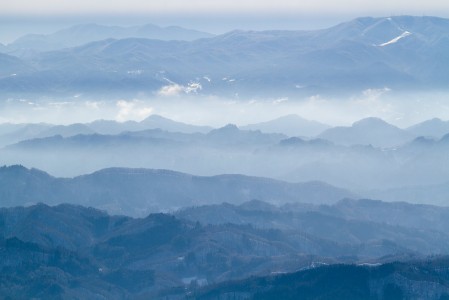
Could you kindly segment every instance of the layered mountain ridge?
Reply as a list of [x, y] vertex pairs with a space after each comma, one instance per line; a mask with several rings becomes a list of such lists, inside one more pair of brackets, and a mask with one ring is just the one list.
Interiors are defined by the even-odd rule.
[[272, 203], [303, 202], [333, 203], [343, 198], [354, 196], [351, 192], [318, 182], [300, 183], [290, 183], [264, 178], [260, 178], [237, 175], [223, 175], [208, 177], [195, 176], [188, 174], [165, 170], [134, 169], [124, 168], [112, 168], [73, 178], [55, 178], [42, 171], [34, 169], [27, 169], [21, 166], [0, 167], [0, 194], [2, 206], [7, 207], [21, 205], [28, 205], [41, 202], [49, 204], [70, 203], [82, 205], [87, 205], [106, 210], [111, 213], [135, 216], [142, 216], [151, 212], [172, 211], [178, 208], [209, 203], [220, 203], [224, 202], [241, 203], [254, 199], [264, 200]]
[[[394, 91], [421, 90], [444, 90], [447, 85], [449, 56], [449, 20], [431, 17], [398, 16], [385, 18], [361, 18], [326, 29], [313, 31], [234, 31], [219, 36], [191, 41], [165, 41], [134, 38], [101, 40], [73, 48], [36, 53], [20, 60], [25, 69], [6, 68], [1, 74], [0, 86], [13, 95], [40, 93], [45, 89], [48, 93], [61, 95], [86, 94], [101, 96], [116, 95], [164, 95], [170, 86], [176, 86], [179, 93], [229, 96], [237, 94], [251, 96], [292, 96], [356, 92], [376, 88], [388, 88]], [[63, 90], [56, 90], [56, 86], [64, 86]], [[37, 85], [44, 80], [46, 85]]]

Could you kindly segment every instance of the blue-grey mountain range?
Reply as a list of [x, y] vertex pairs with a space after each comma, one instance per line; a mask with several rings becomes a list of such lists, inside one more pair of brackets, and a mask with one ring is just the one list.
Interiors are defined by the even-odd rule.
[[239, 175], [224, 175], [205, 177], [164, 170], [113, 168], [98, 171], [94, 173], [73, 178], [56, 178], [42, 171], [35, 169], [27, 169], [21, 166], [0, 167], [0, 206], [5, 207], [34, 204], [40, 202], [51, 204], [70, 203], [95, 207], [116, 214], [123, 214], [135, 216], [143, 216], [150, 212], [171, 211], [183, 207], [226, 202], [238, 204], [254, 199], [262, 200], [275, 204], [291, 202], [324, 203], [333, 203], [341, 199], [349, 197], [356, 197], [354, 193], [319, 182], [295, 183], [289, 183], [266, 178], [251, 177]]
[[[140, 122], [103, 120], [65, 125], [0, 123], [0, 299], [422, 299], [449, 300], [449, 180], [449, 121], [433, 118], [403, 129], [371, 116], [347, 126], [331, 126], [292, 114], [253, 124], [230, 124], [213, 127], [188, 124], [152, 114]], [[116, 119], [132, 118], [134, 103], [152, 102], [196, 109], [196, 102], [241, 105], [272, 105], [284, 111], [303, 98], [318, 108], [322, 99], [338, 108], [340, 99], [366, 107], [397, 98], [402, 104], [416, 104], [417, 98], [445, 95], [449, 86], [449, 19], [433, 17], [393, 16], [380, 18], [360, 18], [325, 29], [304, 31], [292, 30], [245, 31], [237, 30], [218, 35], [177, 27], [140, 26], [124, 27], [83, 24], [46, 35], [29, 34], [0, 47], [0, 110], [29, 106], [37, 114], [48, 106], [89, 104], [93, 101], [121, 109]], [[400, 107], [391, 101], [382, 111], [392, 113]], [[18, 120], [23, 118], [1, 115], [0, 119]], [[136, 114], [142, 116], [150, 111], [149, 106]], [[153, 111], [167, 111], [151, 104]]]
[[417, 136], [431, 137], [436, 138], [440, 138], [449, 133], [449, 121], [444, 121], [438, 118], [433, 118], [433, 119], [422, 122], [409, 127], [406, 130]]
[[[449, 133], [449, 122], [436, 118], [419, 123], [404, 129], [399, 128], [378, 118], [366, 118], [358, 121], [349, 126], [339, 126], [335, 127], [315, 121], [305, 119], [297, 115], [291, 114], [267, 121], [237, 127], [245, 131], [259, 131], [270, 134], [281, 134], [287, 137], [299, 137], [305, 140], [316, 137], [333, 142], [340, 145], [372, 145], [378, 147], [397, 147], [418, 137], [438, 139]], [[181, 122], [177, 122], [161, 116], [153, 114], [139, 122], [135, 121], [118, 122], [113, 120], [98, 120], [85, 124], [78, 123], [66, 125], [57, 125], [45, 123], [0, 123], [0, 145], [4, 146], [31, 139], [50, 137], [57, 135], [64, 137], [69, 137], [82, 134], [86, 135], [91, 134], [114, 135], [125, 133], [140, 136], [164, 137], [164, 132], [185, 134], [184, 139], [188, 139], [188, 134], [196, 134], [197, 139], [202, 134], [210, 133], [215, 127], [194, 125]], [[157, 129], [162, 130], [158, 136], [155, 131], [143, 132], [151, 129]], [[284, 143], [294, 143], [294, 139]]]
[[24, 53], [21, 55], [28, 55], [34, 52], [52, 51], [81, 45], [100, 40], [111, 39], [138, 38], [142, 38], [162, 40], [177, 40], [188, 41], [203, 38], [209, 38], [214, 35], [208, 33], [184, 28], [177, 26], [162, 27], [152, 24], [148, 24], [140, 26], [123, 27], [117, 26], [108, 26], [91, 23], [87, 24], [81, 24], [60, 30], [51, 34], [28, 34], [21, 37], [0, 49], [4, 52], [15, 52]]
[[448, 87], [449, 69], [449, 20], [433, 17], [398, 16], [385, 18], [359, 18], [327, 29], [311, 31], [234, 31], [218, 36], [191, 41], [167, 41], [139, 38], [111, 39], [101, 40], [75, 47], [23, 56], [12, 53], [0, 56], [0, 88], [11, 96], [40, 94], [66, 96], [81, 94], [106, 98], [136, 95], [152, 97], [164, 91], [164, 87], [176, 85], [182, 93], [195, 93], [235, 97], [235, 94], [259, 97], [349, 93], [360, 92], [367, 89], [388, 88], [394, 91], [425, 91], [444, 90]]
[[[309, 272], [310, 282], [302, 280], [289, 283], [309, 287], [308, 293], [316, 290], [315, 282], [328, 282], [320, 286], [321, 293], [347, 293], [361, 288], [366, 294], [383, 293], [388, 284], [394, 283], [411, 295], [440, 295], [448, 290], [443, 279], [448, 277], [441, 267], [446, 265], [444, 257], [425, 257], [429, 254], [447, 253], [449, 238], [445, 229], [448, 213], [446, 208], [399, 203], [389, 204], [378, 201], [350, 201], [346, 200], [331, 206], [302, 205], [279, 207], [255, 201], [236, 206], [228, 204], [187, 209], [175, 216], [166, 214], [152, 214], [144, 218], [113, 216], [92, 208], [65, 204], [52, 207], [42, 204], [26, 207], [0, 208], [0, 275], [2, 279], [0, 289], [2, 295], [27, 298], [37, 297], [64, 298], [81, 297], [118, 299], [130, 297], [165, 299], [169, 296], [183, 298], [215, 289], [221, 294], [221, 283], [233, 290], [239, 280], [256, 280], [253, 276], [268, 276], [296, 272]], [[362, 276], [353, 282], [354, 272], [336, 273], [330, 277], [317, 274], [340, 268], [339, 263], [345, 263], [347, 268], [381, 268], [370, 277], [371, 286], [367, 288], [365, 284], [366, 276]], [[402, 268], [379, 267], [381, 263], [403, 261]], [[255, 283], [237, 288], [239, 292], [254, 293]], [[279, 284], [278, 280], [268, 280], [270, 289], [261, 289], [267, 292]], [[295, 273], [284, 277], [296, 277]], [[205, 295], [203, 299], [214, 299]], [[205, 290], [198, 289], [206, 284]], [[225, 223], [227, 219], [235, 223]], [[293, 292], [284, 288], [283, 292]], [[236, 222], [235, 215], [241, 218]], [[416, 222], [409, 223], [415, 217]]]
[[350, 127], [337, 126], [339, 127], [329, 128], [317, 136], [320, 138], [325, 139], [341, 145], [372, 145], [378, 147], [392, 147], [401, 145], [414, 139], [416, 136], [412, 133], [392, 125], [378, 118], [366, 118], [352, 124]]
[[[292, 182], [321, 181], [340, 187], [355, 191], [389, 190], [405, 187], [428, 187], [445, 184], [448, 174], [448, 133], [441, 138], [423, 137], [415, 137], [410, 131], [398, 128], [379, 119], [368, 118], [355, 123], [350, 127], [337, 127], [326, 130], [317, 138], [291, 137], [278, 133], [265, 133], [258, 130], [243, 130], [232, 124], [208, 131], [202, 127], [194, 127], [165, 120], [161, 124], [171, 124], [185, 132], [173, 132], [157, 128], [134, 131], [124, 131], [118, 134], [110, 134], [86, 133], [63, 136], [64, 131], [69, 134], [72, 127], [56, 128], [52, 134], [64, 128], [58, 135], [51, 135], [41, 138], [33, 136], [1, 148], [1, 163], [6, 165], [19, 164], [44, 170], [59, 176], [74, 176], [93, 172], [103, 168], [118, 167], [167, 169], [205, 176], [220, 174], [241, 174], [281, 179]], [[137, 129], [144, 127], [146, 122], [132, 122], [123, 124], [112, 122], [94, 123], [106, 125], [102, 130], [130, 127]], [[424, 201], [441, 205], [441, 195], [435, 203], [430, 193]], [[86, 130], [85, 126], [78, 126], [74, 128]], [[147, 120], [161, 120], [157, 116]], [[40, 125], [46, 129], [42, 132], [48, 132], [46, 125]]]
[[[82, 134], [86, 135], [91, 134], [99, 134], [108, 135], [119, 134], [125, 132], [133, 132], [154, 129], [158, 129], [178, 133], [207, 133], [214, 128], [207, 126], [197, 126], [171, 120], [158, 115], [152, 115], [139, 122], [133, 121], [120, 122], [109, 120], [97, 120], [90, 123], [82, 124], [81, 123], [66, 125], [57, 125], [42, 123], [29, 124], [25, 123], [18, 124], [8, 123], [0, 124], [0, 145], [6, 145], [16, 143], [25, 140], [40, 138], [50, 137], [58, 135], [64, 137], [69, 137]], [[306, 132], [305, 130], [300, 132]]]

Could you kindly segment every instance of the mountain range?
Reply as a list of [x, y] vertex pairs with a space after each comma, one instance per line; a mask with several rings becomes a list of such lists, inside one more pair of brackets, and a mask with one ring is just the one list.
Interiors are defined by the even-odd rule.
[[[360, 120], [350, 127], [337, 127], [325, 130], [318, 138], [291, 137], [278, 133], [265, 133], [258, 130], [243, 130], [232, 124], [216, 129], [173, 122], [158, 116], [151, 116], [142, 122], [126, 122], [104, 121], [53, 128], [47, 124], [40, 124], [27, 126], [6, 124], [2, 131], [12, 130], [2, 136], [5, 144], [18, 140], [22, 141], [0, 148], [0, 163], [6, 165], [20, 164], [48, 171], [57, 176], [71, 177], [113, 167], [165, 169], [206, 176], [221, 174], [238, 174], [274, 178], [291, 182], [321, 181], [365, 195], [372, 196], [374, 190], [381, 193], [389, 189], [392, 193], [387, 199], [392, 199], [393, 189], [423, 187], [423, 194], [433, 191], [432, 186], [445, 184], [448, 170], [445, 166], [449, 159], [447, 149], [448, 134], [439, 139], [428, 137], [416, 137], [407, 130], [398, 128], [379, 119], [371, 118]], [[437, 203], [432, 201], [432, 193], [424, 197], [432, 202], [425, 203], [441, 204], [444, 196], [439, 194]], [[139, 129], [147, 127], [168, 127], [179, 132], [173, 132], [160, 129]], [[116, 133], [124, 129], [135, 130]], [[110, 134], [99, 134], [95, 131], [101, 131]]]
[[[292, 114], [253, 124], [228, 124], [217, 127], [188, 124], [152, 114], [141, 121], [97, 120], [92, 122], [60, 125], [46, 123], [0, 124], [0, 299], [402, 299], [449, 299], [449, 122], [436, 118], [402, 129], [373, 116], [348, 125], [335, 127]], [[431, 17], [394, 16], [360, 18], [320, 30], [233, 31], [218, 35], [177, 27], [141, 26], [125, 27], [83, 24], [45, 35], [29, 34], [0, 47], [0, 107], [8, 113], [25, 106], [42, 118], [41, 108], [85, 104], [90, 113], [112, 114], [101, 109], [115, 104], [117, 120], [121, 120], [175, 108], [178, 112], [189, 106], [179, 117], [203, 104], [246, 105], [229, 120], [240, 119], [249, 109], [254, 116], [262, 105], [273, 107], [272, 116], [288, 109], [306, 116], [311, 108], [327, 115], [320, 105], [325, 102], [340, 109], [341, 99], [355, 105], [348, 114], [380, 104], [379, 91], [412, 106], [424, 96], [447, 94], [449, 84], [449, 19]], [[404, 117], [396, 113], [396, 102], [390, 102], [381, 110], [399, 122]], [[413, 112], [416, 119], [425, 113], [411, 109], [401, 113]], [[0, 120], [22, 120], [2, 114]]]
[[350, 127], [336, 127], [328, 129], [317, 136], [320, 138], [325, 139], [341, 145], [372, 145], [378, 147], [390, 147], [399, 146], [414, 139], [415, 135], [411, 133], [390, 124], [378, 118], [366, 118], [352, 124]]
[[[249, 201], [239, 205], [227, 203], [183, 208], [174, 213], [175, 217], [203, 224], [210, 224], [215, 225], [231, 223], [240, 225], [251, 224], [259, 228], [273, 228], [281, 230], [300, 230], [311, 235], [334, 241], [353, 241], [361, 242], [376, 239], [376, 235], [381, 233], [388, 237], [389, 227], [395, 227], [399, 230], [406, 228], [427, 231], [444, 232], [448, 225], [447, 216], [449, 212], [449, 207], [418, 204], [412, 204], [405, 202], [385, 202], [378, 200], [363, 199], [357, 200], [343, 199], [331, 204], [315, 204], [300, 202], [275, 205], [257, 200]], [[371, 227], [370, 222], [381, 224], [379, 228]], [[333, 227], [339, 228], [340, 226], [345, 229], [333, 230], [326, 230]], [[403, 238], [395, 237], [390, 239], [398, 242]], [[363, 236], [357, 232], [363, 227]], [[348, 234], [352, 237], [342, 237], [341, 234]]]
[[[217, 128], [207, 126], [201, 126], [188, 124], [181, 122], [177, 122], [159, 115], [153, 114], [139, 122], [133, 121], [118, 122], [111, 120], [97, 120], [89, 123], [64, 125], [58, 125], [43, 123], [20, 124], [6, 123], [0, 124], [0, 146], [5, 146], [26, 140], [56, 136], [69, 137], [77, 135], [101, 134], [104, 135], [114, 135], [125, 133], [137, 135], [142, 134], [144, 130], [157, 129], [167, 132], [188, 134], [199, 133], [205, 134]], [[297, 136], [312, 137], [331, 127], [330, 126], [314, 121], [307, 120], [297, 115], [287, 115], [276, 119], [264, 122], [241, 126], [239, 128], [245, 131], [260, 131], [264, 133], [273, 133], [282, 134], [286, 136]]]
[[292, 273], [251, 278], [244, 280], [221, 283], [199, 289], [186, 299], [231, 299], [229, 298], [239, 299], [329, 299], [447, 299], [449, 294], [447, 273], [440, 271], [448, 266], [448, 257], [437, 257], [424, 260], [417, 260], [406, 262], [392, 262], [384, 264], [348, 265], [342, 264], [329, 266], [325, 265], [317, 266]]
[[57, 125], [42, 123], [28, 124], [24, 123], [20, 124], [5, 123], [0, 125], [0, 145], [3, 146], [16, 143], [25, 140], [50, 137], [55, 136], [69, 137], [79, 135], [99, 134], [108, 135], [114, 135], [126, 132], [130, 132], [141, 131], [151, 129], [157, 129], [174, 132], [185, 133], [206, 133], [212, 130], [212, 127], [204, 126], [197, 126], [171, 120], [158, 115], [151, 115], [140, 122], [132, 121], [120, 122], [109, 120], [97, 120], [90, 123], [81, 124]]
[[325, 130], [330, 128], [330, 126], [316, 121], [307, 120], [297, 115], [289, 114], [269, 121], [252, 124], [249, 124], [244, 126], [240, 126], [241, 129], [246, 130], [259, 130], [266, 133], [281, 133], [293, 137], [299, 136], [308, 137], [313, 137], [318, 135]]
[[214, 35], [208, 33], [184, 28], [177, 26], [162, 27], [152, 24], [148, 24], [140, 26], [125, 27], [115, 26], [108, 26], [91, 23], [92, 24], [81, 24], [60, 30], [51, 34], [28, 34], [17, 39], [3, 48], [3, 52], [17, 52], [25, 53], [34, 52], [53, 51], [65, 48], [78, 46], [99, 40], [133, 38], [142, 38], [162, 40], [182, 40], [187, 41], [204, 38], [209, 38]]
[[[340, 286], [340, 293], [349, 286], [340, 284], [338, 280], [349, 283], [354, 292], [354, 275], [363, 287], [366, 279], [372, 283], [368, 291], [382, 292], [392, 282], [402, 290], [414, 284], [414, 288], [408, 291], [409, 295], [422, 295], [425, 291], [441, 295], [445, 290], [443, 266], [447, 263], [444, 257], [427, 258], [426, 254], [437, 254], [441, 251], [447, 252], [449, 241], [446, 230], [447, 210], [437, 207], [402, 204], [389, 204], [378, 201], [345, 201], [330, 206], [299, 205], [276, 207], [267, 203], [251, 201], [237, 206], [222, 204], [225, 218], [218, 222], [206, 214], [207, 209], [215, 215], [216, 207], [198, 207], [180, 211], [180, 215], [153, 214], [137, 219], [121, 216], [111, 216], [96, 209], [65, 204], [52, 207], [41, 204], [28, 207], [0, 208], [0, 293], [5, 296], [24, 297], [76, 298], [81, 295], [91, 297], [164, 299], [170, 296], [181, 298], [188, 296], [209, 299], [215, 293], [243, 291], [248, 298], [255, 292], [267, 292], [281, 288], [287, 279], [290, 289], [308, 284], [304, 277], [311, 278], [312, 290], [335, 292], [336, 285]], [[242, 218], [241, 223], [225, 223], [230, 209]], [[195, 222], [195, 211], [202, 213], [215, 224]], [[262, 284], [267, 288], [259, 290], [256, 277], [273, 278]], [[421, 221], [430, 220], [439, 226], [435, 228], [425, 222], [409, 223], [415, 216]], [[341, 278], [331, 280], [332, 285], [321, 285], [334, 276]], [[259, 227], [259, 220], [268, 220], [265, 226]], [[363, 214], [374, 207], [375, 215]], [[404, 209], [411, 210], [413, 215], [404, 214]], [[338, 271], [349, 267], [347, 273]], [[432, 215], [440, 217], [432, 221]], [[381, 212], [388, 212], [388, 218]]]
[[292, 202], [323, 203], [332, 203], [344, 198], [356, 196], [351, 192], [318, 182], [298, 183], [290, 183], [264, 178], [260, 178], [237, 175], [223, 175], [208, 177], [197, 176], [164, 170], [154, 170], [115, 168], [101, 170], [95, 173], [71, 178], [56, 178], [36, 169], [27, 169], [21, 166], [0, 167], [0, 189], [1, 207], [35, 204], [41, 202], [49, 204], [70, 203], [82, 205], [87, 205], [106, 210], [111, 213], [138, 216], [146, 215], [150, 212], [171, 211], [181, 207], [226, 202], [239, 204], [253, 199], [263, 200], [274, 204]]
[[359, 18], [327, 29], [310, 31], [234, 31], [213, 37], [190, 41], [167, 41], [139, 38], [105, 39], [72, 48], [38, 53], [17, 57], [2, 55], [0, 63], [1, 71], [0, 87], [9, 95], [14, 97], [39, 94], [45, 92], [47, 96], [56, 95], [67, 97], [76, 94], [94, 95], [106, 98], [137, 95], [151, 97], [175, 90], [179, 93], [230, 96], [281, 97], [323, 94], [354, 94], [369, 89], [389, 89], [395, 92], [445, 90], [449, 76], [449, 20], [433, 17], [396, 16], [385, 18]]
[[[276, 133], [291, 137], [301, 137], [305, 139], [316, 137], [328, 140], [341, 145], [370, 145], [382, 147], [397, 146], [411, 141], [417, 137], [424, 137], [438, 139], [449, 133], [449, 122], [436, 118], [421, 122], [404, 129], [399, 128], [378, 118], [371, 117], [362, 119], [349, 126], [338, 126], [334, 127], [317, 121], [309, 120], [294, 114], [289, 114], [270, 120], [252, 124], [238, 126], [239, 129], [247, 131], [260, 131], [264, 133]], [[126, 132], [144, 131], [150, 129], [159, 129], [167, 132], [191, 134], [196, 132], [205, 134], [216, 128], [189, 124], [172, 120], [156, 114], [152, 114], [140, 122], [132, 121], [118, 122], [114, 120], [98, 120], [85, 124], [78, 123], [66, 125], [57, 125], [45, 123], [4, 123], [0, 124], [0, 145], [8, 145], [25, 140], [55, 136], [69, 137], [81, 134], [93, 134], [114, 135]]]
[[449, 121], [444, 121], [438, 118], [433, 118], [433, 119], [422, 122], [418, 124], [413, 125], [406, 129], [408, 131], [416, 136], [432, 137], [438, 139], [449, 133]]

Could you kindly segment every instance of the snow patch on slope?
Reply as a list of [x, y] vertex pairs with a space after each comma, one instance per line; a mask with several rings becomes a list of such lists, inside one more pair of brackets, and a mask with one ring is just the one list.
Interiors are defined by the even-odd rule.
[[396, 43], [403, 38], [404, 38], [412, 34], [412, 33], [408, 31], [404, 31], [400, 36], [396, 37], [389, 41], [378, 45], [379, 47], [383, 47], [388, 45]]

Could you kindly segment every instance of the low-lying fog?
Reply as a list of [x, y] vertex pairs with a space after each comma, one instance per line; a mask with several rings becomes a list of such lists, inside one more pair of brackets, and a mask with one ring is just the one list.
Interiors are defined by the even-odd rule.
[[42, 122], [54, 124], [62, 124], [85, 123], [100, 119], [115, 120], [120, 122], [130, 120], [140, 121], [152, 114], [158, 114], [173, 120], [198, 125], [208, 125], [214, 127], [220, 127], [230, 123], [242, 125], [266, 121], [288, 114], [296, 114], [306, 119], [318, 121], [332, 126], [349, 125], [358, 120], [368, 117], [378, 117], [390, 123], [400, 127], [407, 127], [422, 121], [437, 117], [444, 120], [449, 119], [449, 105], [445, 103], [448, 98], [447, 92], [398, 94], [387, 88], [365, 90], [356, 95], [345, 97], [337, 97], [333, 98], [317, 95], [301, 99], [282, 97], [267, 99], [242, 99], [237, 95], [231, 99], [216, 97], [196, 95], [179, 95], [173, 94], [165, 96], [156, 96], [150, 99], [120, 99], [107, 101], [92, 99], [77, 95], [69, 99], [7, 99], [0, 104], [0, 123], [37, 123]]
[[[26, 126], [6, 125], [0, 126], [0, 165], [20, 164], [30, 168], [38, 168], [55, 176], [70, 177], [85, 174], [112, 167], [166, 169], [204, 176], [223, 174], [239, 174], [272, 178], [293, 182], [320, 181], [355, 192], [362, 196], [377, 197], [387, 200], [442, 204], [449, 196], [447, 185], [449, 156], [449, 123], [437, 119], [408, 129], [410, 125], [437, 117], [445, 120], [449, 119], [449, 107], [444, 103], [447, 93], [397, 95], [389, 89], [373, 89], [345, 99], [331, 99], [318, 96], [301, 99], [280, 98], [276, 99], [223, 99], [196, 95], [159, 97], [151, 99], [97, 101], [80, 96], [70, 100], [7, 100], [1, 107], [0, 118], [3, 123], [46, 123]], [[279, 117], [293, 114], [322, 123], [308, 122], [300, 118], [284, 118], [281, 126], [272, 122], [250, 126], [243, 125], [273, 120]], [[86, 123], [101, 119], [112, 120], [120, 122], [98, 122], [68, 126], [51, 126], [47, 124], [61, 124]], [[339, 125], [347, 126], [366, 117], [377, 117], [399, 127], [392, 126], [376, 118], [368, 118], [349, 127], [331, 127]], [[225, 125], [230, 123], [238, 124], [239, 128]], [[184, 122], [178, 124], [164, 118]], [[144, 122], [124, 122], [131, 120]]]

